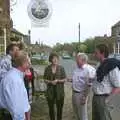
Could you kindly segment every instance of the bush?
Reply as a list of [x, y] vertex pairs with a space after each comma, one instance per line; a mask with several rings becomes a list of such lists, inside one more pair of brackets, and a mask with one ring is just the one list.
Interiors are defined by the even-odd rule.
[[48, 61], [46, 60], [42, 60], [32, 59], [31, 62], [33, 65], [48, 65]]

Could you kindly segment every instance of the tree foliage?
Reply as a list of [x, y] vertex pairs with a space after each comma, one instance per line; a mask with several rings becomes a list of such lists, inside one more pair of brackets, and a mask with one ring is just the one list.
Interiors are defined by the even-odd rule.
[[103, 37], [99, 36], [101, 37], [96, 37], [87, 39], [83, 42], [79, 44], [78, 42], [70, 43], [65, 43], [63, 44], [57, 43], [53, 48], [54, 51], [61, 53], [65, 51], [69, 54], [72, 55], [73, 52], [77, 52], [75, 53], [79, 52], [92, 53], [93, 53], [95, 49], [96, 45], [100, 44], [103, 43], [101, 44], [106, 44], [109, 48], [110, 52], [113, 52], [113, 48], [114, 40], [112, 37], [103, 36], [105, 37]]

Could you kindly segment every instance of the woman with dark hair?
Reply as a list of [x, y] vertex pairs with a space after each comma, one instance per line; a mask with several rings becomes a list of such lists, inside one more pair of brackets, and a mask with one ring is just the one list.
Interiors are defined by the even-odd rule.
[[65, 71], [63, 67], [58, 64], [59, 62], [59, 56], [55, 53], [51, 53], [49, 57], [49, 61], [51, 64], [46, 67], [44, 73], [44, 79], [47, 85], [46, 97], [47, 99], [49, 110], [50, 120], [55, 120], [54, 104], [56, 103], [57, 111], [57, 120], [62, 120], [62, 110], [64, 102], [64, 84], [66, 77]]

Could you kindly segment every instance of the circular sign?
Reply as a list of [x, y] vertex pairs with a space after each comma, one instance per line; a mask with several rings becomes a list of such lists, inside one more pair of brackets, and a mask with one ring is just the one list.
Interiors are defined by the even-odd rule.
[[30, 18], [32, 21], [33, 22], [37, 24], [42, 24], [48, 21], [50, 18], [52, 14], [52, 9], [51, 4], [47, 1], [49, 0], [33, 0], [35, 1], [31, 0], [30, 4], [28, 6], [28, 14]]

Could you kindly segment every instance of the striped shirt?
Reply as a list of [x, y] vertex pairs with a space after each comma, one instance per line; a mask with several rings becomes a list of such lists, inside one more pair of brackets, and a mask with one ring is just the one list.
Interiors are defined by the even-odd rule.
[[5, 55], [7, 56], [2, 56], [0, 59], [0, 82], [1, 80], [5, 75], [12, 67], [12, 63], [11, 59], [12, 59], [10, 55]]
[[93, 83], [93, 90], [94, 94], [110, 94], [111, 93], [113, 88], [116, 87], [120, 87], [120, 71], [118, 67], [116, 67], [116, 68], [109, 72], [109, 74], [105, 76], [104, 77], [102, 82], [98, 82], [96, 77], [95, 81]]

